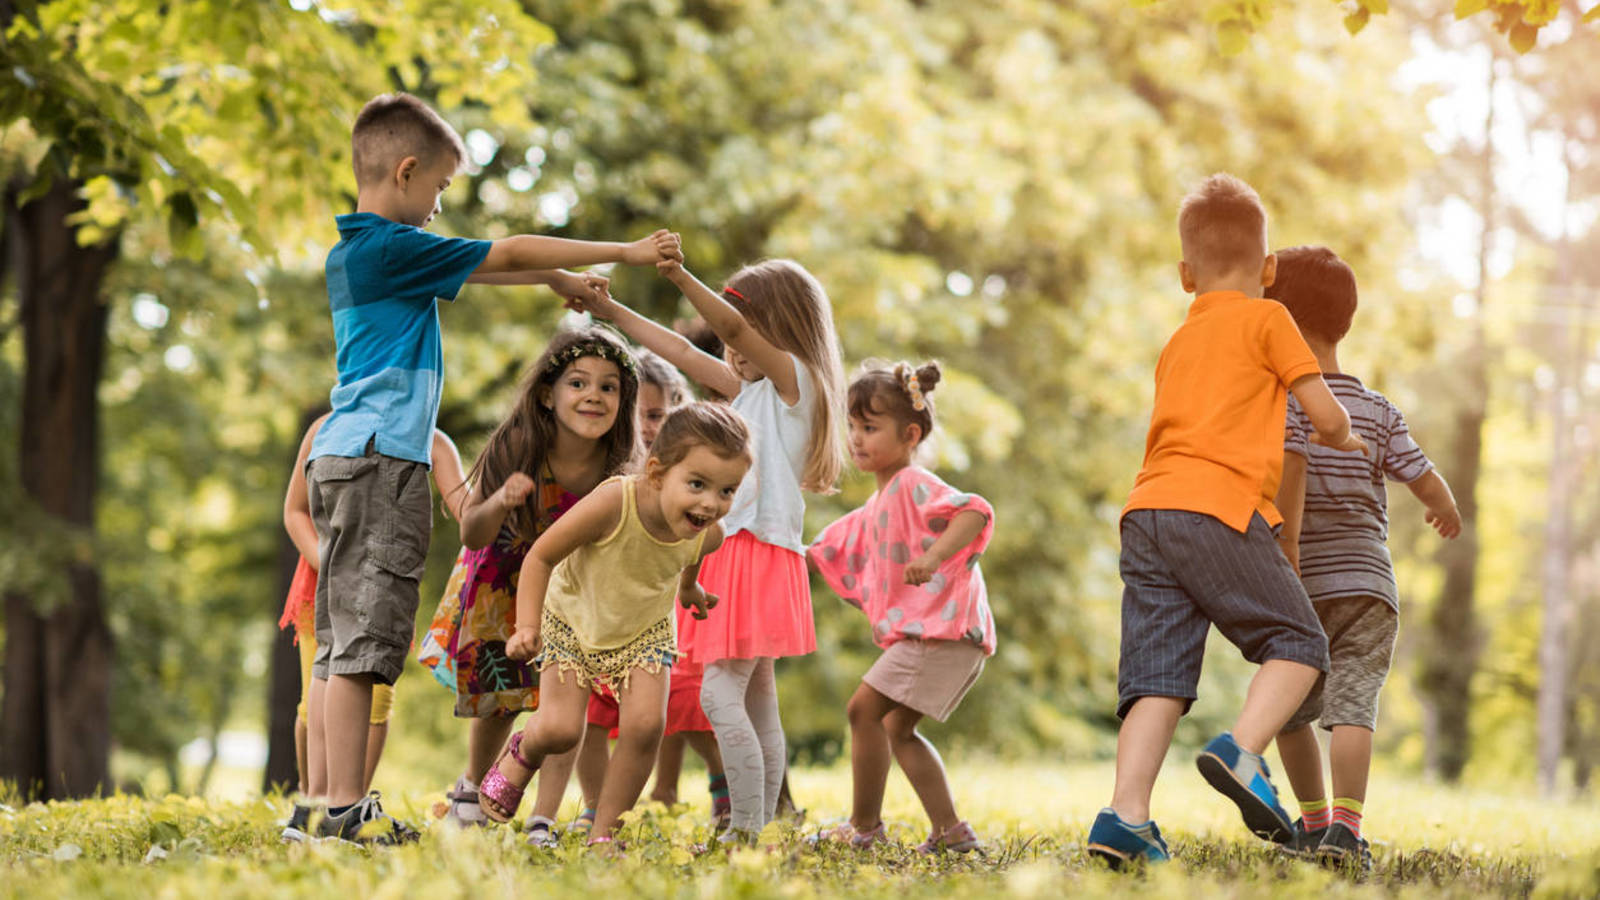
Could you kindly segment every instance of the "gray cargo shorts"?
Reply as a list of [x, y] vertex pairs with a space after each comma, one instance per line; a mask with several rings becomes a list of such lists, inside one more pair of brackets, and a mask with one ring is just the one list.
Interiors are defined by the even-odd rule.
[[1367, 596], [1327, 598], [1313, 604], [1329, 638], [1331, 666], [1283, 730], [1290, 731], [1311, 723], [1320, 716], [1322, 728], [1330, 730], [1335, 726], [1356, 726], [1375, 731], [1378, 714], [1378, 698], [1390, 668], [1398, 627], [1398, 614], [1384, 599]]
[[363, 457], [322, 456], [308, 462], [306, 472], [310, 509], [319, 538], [320, 563], [315, 605], [316, 654], [312, 675], [321, 680], [333, 675], [372, 675], [381, 683], [392, 684], [400, 675], [411, 643], [419, 598], [419, 586], [431, 534], [432, 504], [427, 465], [378, 454], [370, 443]]

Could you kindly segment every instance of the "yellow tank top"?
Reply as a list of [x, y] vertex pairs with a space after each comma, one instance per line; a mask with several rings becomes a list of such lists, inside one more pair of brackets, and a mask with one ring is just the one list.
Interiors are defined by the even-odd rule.
[[649, 535], [638, 514], [636, 494], [637, 476], [620, 476], [606, 481], [622, 481], [624, 502], [620, 522], [611, 533], [599, 541], [580, 547], [555, 566], [545, 600], [545, 609], [571, 626], [586, 651], [609, 650], [624, 646], [664, 618], [674, 621], [673, 606], [681, 571], [699, 559], [706, 532], [692, 539], [668, 543]]

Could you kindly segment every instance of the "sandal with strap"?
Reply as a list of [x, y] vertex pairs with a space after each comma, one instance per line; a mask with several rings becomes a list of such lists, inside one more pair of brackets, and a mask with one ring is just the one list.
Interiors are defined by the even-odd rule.
[[967, 853], [977, 850], [982, 856], [982, 844], [975, 831], [967, 821], [962, 821], [942, 833], [935, 832], [930, 835], [927, 841], [917, 847], [916, 852], [924, 856], [942, 852]]
[[569, 831], [578, 834], [587, 835], [592, 831], [597, 812], [596, 808], [586, 806], [581, 809], [579, 814], [569, 826]]
[[812, 845], [831, 844], [846, 844], [853, 849], [867, 849], [877, 844], [888, 840], [885, 824], [881, 820], [876, 826], [865, 831], [858, 830], [851, 822], [845, 822], [831, 828], [820, 831], [808, 840]]
[[478, 791], [468, 787], [471, 783], [467, 781], [465, 776], [461, 776], [451, 790], [446, 793], [447, 806], [444, 818], [448, 821], [461, 827], [481, 827], [488, 823], [480, 808]]
[[498, 768], [507, 753], [528, 771], [530, 781], [537, 767], [526, 760], [519, 751], [523, 733], [519, 732], [513, 734], [496, 762], [485, 775], [479, 785], [479, 807], [488, 818], [496, 822], [503, 823], [510, 821], [516, 814], [525, 790], [526, 784], [519, 786], [511, 782]]

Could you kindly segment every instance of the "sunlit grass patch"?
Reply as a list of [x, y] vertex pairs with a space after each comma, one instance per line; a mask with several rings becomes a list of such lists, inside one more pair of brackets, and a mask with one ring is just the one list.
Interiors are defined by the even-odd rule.
[[1580, 805], [1411, 783], [1381, 785], [1374, 873], [1363, 882], [1292, 859], [1245, 835], [1231, 806], [1178, 766], [1162, 779], [1156, 809], [1175, 851], [1175, 863], [1141, 872], [1113, 873], [1086, 858], [1082, 844], [1088, 822], [1109, 791], [1109, 766], [1060, 767], [988, 764], [956, 771], [957, 801], [987, 841], [984, 854], [921, 857], [913, 849], [927, 830], [910, 789], [897, 778], [890, 789], [891, 844], [863, 852], [806, 840], [821, 824], [845, 815], [850, 778], [843, 768], [794, 772], [795, 792], [811, 813], [805, 826], [771, 825], [755, 847], [720, 848], [714, 842], [702, 801], [670, 808], [646, 803], [626, 822], [620, 856], [591, 853], [574, 834], [549, 850], [530, 848], [514, 828], [455, 831], [430, 818], [435, 794], [402, 792], [387, 799], [390, 810], [428, 827], [417, 846], [366, 851], [344, 845], [282, 845], [278, 825], [288, 806], [279, 798], [224, 801], [173, 796], [22, 805], [12, 797], [0, 809], [0, 897], [337, 897], [518, 897], [586, 893], [598, 896], [927, 898], [987, 895], [1027, 897], [1152, 895], [1203, 898], [1268, 897], [1559, 897], [1600, 895], [1600, 813]]

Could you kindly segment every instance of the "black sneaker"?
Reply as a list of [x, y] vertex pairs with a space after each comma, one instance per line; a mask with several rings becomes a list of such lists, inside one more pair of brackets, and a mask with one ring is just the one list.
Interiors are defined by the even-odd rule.
[[1279, 846], [1280, 852], [1302, 859], [1317, 859], [1317, 850], [1328, 830], [1327, 826], [1317, 829], [1307, 830], [1302, 817], [1293, 823], [1293, 834], [1288, 842]]
[[286, 843], [303, 843], [311, 840], [310, 817], [314, 809], [312, 805], [300, 800], [296, 800], [293, 805], [290, 817], [282, 826], [281, 840]]
[[1334, 822], [1328, 829], [1316, 849], [1316, 857], [1324, 866], [1344, 871], [1363, 878], [1372, 871], [1373, 862], [1368, 841], [1358, 836], [1342, 823]]
[[369, 845], [392, 846], [420, 840], [420, 833], [409, 825], [393, 818], [383, 812], [377, 791], [374, 791], [339, 815], [324, 814], [315, 831], [320, 840], [337, 840], [365, 846]]

